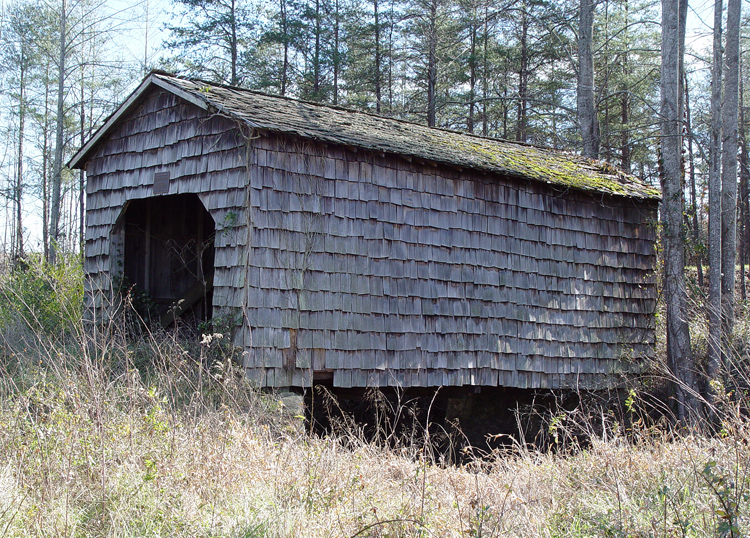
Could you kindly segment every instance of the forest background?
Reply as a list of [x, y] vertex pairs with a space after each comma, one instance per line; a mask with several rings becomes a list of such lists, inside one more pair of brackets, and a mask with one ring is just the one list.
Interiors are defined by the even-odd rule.
[[[62, 165], [144, 75], [153, 68], [302, 99], [370, 111], [426, 124], [581, 153], [582, 148], [577, 101], [579, 2], [526, 2], [373, 0], [261, 1], [247, 0], [106, 2], [75, 0], [58, 1], [4, 0], [0, 8], [0, 115], [2, 128], [0, 162], [4, 224], [0, 240], [6, 254], [49, 250], [50, 187], [57, 145], [58, 101], [62, 100]], [[652, 184], [658, 184], [660, 13], [657, 1], [603, 1], [594, 6], [591, 43], [594, 71], [594, 103], [601, 143], [595, 154]], [[702, 222], [707, 214], [706, 159], [709, 135], [710, 27], [693, 13], [711, 14], [705, 4], [692, 8], [687, 69], [693, 129], [696, 133], [698, 218]], [[67, 252], [80, 250], [80, 183], [66, 170], [63, 178], [59, 244]]]
[[[570, 151], [610, 162], [647, 183], [662, 186], [661, 232], [667, 361], [672, 374], [679, 418], [695, 407], [696, 397], [711, 398], [709, 381], [716, 378], [728, 352], [735, 315], [735, 288], [744, 302], [750, 238], [748, 128], [750, 108], [744, 107], [747, 70], [741, 68], [747, 23], [741, 17], [742, 0], [730, 0], [725, 13], [722, 1], [691, 6], [686, 0], [621, 0], [514, 1], [464, 0], [181, 0], [127, 4], [97, 0], [5, 0], [0, 16], [0, 208], [5, 218], [0, 240], [5, 267], [33, 251], [53, 265], [62, 255], [81, 254], [84, 225], [85, 179], [83, 172], [68, 170], [64, 164], [150, 69], [159, 68], [179, 74], [291, 97], [372, 112], [434, 126]], [[688, 291], [692, 285], [707, 306], [710, 331], [705, 365], [696, 366], [688, 328]], [[714, 21], [702, 20], [713, 9]]]

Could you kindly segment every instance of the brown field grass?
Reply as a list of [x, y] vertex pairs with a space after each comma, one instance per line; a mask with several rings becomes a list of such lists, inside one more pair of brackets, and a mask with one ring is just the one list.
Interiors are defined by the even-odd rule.
[[[676, 429], [667, 422], [646, 422], [643, 401], [635, 391], [629, 400], [630, 426], [607, 419], [605, 427], [582, 449], [564, 432], [585, 429], [595, 410], [581, 410], [551, 418], [560, 440], [556, 450], [542, 452], [523, 447], [447, 466], [426, 442], [386, 448], [363, 440], [354, 429], [324, 438], [308, 434], [303, 422], [282, 406], [275, 395], [256, 392], [238, 373], [223, 339], [192, 345], [165, 333], [129, 330], [126, 320], [97, 337], [71, 326], [37, 329], [21, 316], [1, 316], [0, 349], [0, 536], [341, 537], [453, 537], [546, 536], [679, 537], [740, 536], [748, 533], [750, 430], [736, 400], [727, 396], [716, 435]], [[3, 300], [29, 302], [25, 295], [5, 286]]]

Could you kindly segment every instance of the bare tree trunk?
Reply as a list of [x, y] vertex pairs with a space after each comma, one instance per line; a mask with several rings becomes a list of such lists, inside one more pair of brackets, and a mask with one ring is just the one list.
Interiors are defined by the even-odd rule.
[[60, 24], [58, 72], [58, 84], [56, 130], [56, 141], [53, 165], [52, 190], [50, 213], [50, 230], [49, 235], [50, 243], [48, 263], [55, 264], [57, 260], [58, 249], [59, 225], [61, 209], [60, 205], [61, 191], [63, 150], [64, 138], [64, 100], [65, 66], [67, 42], [66, 43], [67, 31], [66, 25], [67, 7], [67, 0], [62, 0]]
[[504, 88], [502, 104], [503, 110], [503, 118], [502, 122], [503, 128], [503, 134], [502, 138], [508, 140], [508, 129], [509, 111], [509, 107], [507, 103], [507, 86]]
[[388, 52], [387, 59], [388, 63], [387, 72], [388, 104], [388, 108], [389, 114], [393, 114], [394, 100], [394, 86], [393, 71], [395, 54], [394, 49], [394, 29], [395, 25], [394, 18], [394, 9], [395, 0], [391, 0], [388, 23]]
[[286, 0], [280, 0], [281, 29], [283, 38], [283, 60], [280, 92], [282, 96], [286, 95], [288, 81], [289, 59], [289, 39], [287, 23]]
[[[8, 179], [7, 189], [9, 196], [4, 196], [5, 201], [4, 210], [4, 214], [11, 216], [5, 219], [5, 224], [3, 228], [4, 232], [3, 248], [2, 252], [6, 253], [6, 247], [11, 261], [15, 256], [15, 250], [17, 246], [17, 236], [16, 231], [17, 221], [14, 214], [15, 210], [16, 202], [13, 192], [15, 190], [16, 178], [14, 169], [13, 177]], [[2, 185], [4, 192], [7, 186]]]
[[313, 100], [317, 102], [321, 101], [320, 89], [321, 67], [321, 31], [320, 0], [315, 0], [315, 40], [314, 53], [313, 76], [313, 92], [314, 96]]
[[489, 1], [485, 1], [484, 6], [483, 40], [483, 69], [482, 92], [482, 136], [488, 136], [488, 115], [487, 111], [488, 95], [489, 67], [488, 54], [489, 12]]
[[148, 73], [148, 69], [149, 35], [149, 0], [145, 0], [145, 24], [144, 47], [144, 58], [142, 71], [144, 76]]
[[[6, 219], [5, 224], [3, 227], [3, 238], [1, 243], [3, 251], [5, 251], [5, 249], [12, 250], [13, 244], [12, 229], [11, 231], [13, 219]], [[12, 201], [8, 198], [6, 198], [4, 208], [3, 208], [5, 212], [12, 212]], [[0, 269], [4, 269], [6, 266], [4, 262], [0, 262]]]
[[630, 150], [629, 139], [627, 123], [628, 123], [629, 100], [627, 91], [623, 91], [621, 103], [621, 121], [622, 125], [621, 144], [621, 166], [624, 172], [629, 174], [631, 170]]
[[18, 170], [15, 166], [12, 177], [9, 180], [7, 198], [10, 203], [10, 212], [11, 218], [6, 220], [6, 228], [10, 223], [10, 247], [9, 251], [10, 259], [14, 259], [18, 254], [19, 242], [19, 230], [18, 209], [21, 205], [21, 201], [18, 197]]
[[678, 101], [680, 113], [681, 115], [685, 109], [685, 104], [683, 100], [684, 96], [684, 87], [683, 87], [685, 71], [684, 66], [684, 57], [685, 45], [686, 29], [688, 5], [688, 0], [679, 0], [679, 15], [678, 19], [679, 29], [679, 45], [680, 49], [679, 60], [679, 72], [680, 76], [679, 81], [680, 86], [679, 88]]
[[708, 314], [709, 330], [707, 375], [709, 379], [716, 378], [721, 361], [721, 263], [722, 258], [721, 247], [721, 163], [720, 159], [721, 149], [721, 90], [723, 49], [721, 44], [722, 36], [722, 0], [716, 0], [714, 6], [713, 54], [711, 110], [711, 125], [709, 157], [709, 293]]
[[340, 11], [339, 0], [335, 0], [334, 29], [334, 46], [332, 62], [333, 60], [333, 92], [332, 101], [334, 105], [338, 104], [339, 83], [340, 59], [341, 58], [339, 49], [340, 45]]
[[[50, 92], [49, 85], [45, 85], [43, 134], [42, 139], [42, 176], [41, 180], [42, 198], [42, 225], [43, 241], [44, 259], [49, 261], [50, 255], [49, 224], [50, 207], [49, 162], [49, 135], [50, 131], [49, 110], [49, 96]], [[47, 58], [45, 66], [45, 77], [49, 79], [50, 63], [49, 57]]]
[[[622, 127], [621, 138], [621, 166], [624, 172], [631, 173], [631, 152], [628, 127], [629, 115], [629, 93], [627, 83], [622, 84], [621, 111], [621, 123]], [[629, 5], [627, 1], [624, 4], [624, 11], [625, 37], [626, 43], [628, 38], [629, 10]], [[622, 58], [622, 72], [624, 80], [628, 80], [629, 71], [628, 60], [628, 55], [626, 52]]]
[[239, 81], [237, 69], [238, 59], [238, 40], [237, 31], [236, 8], [236, 0], [231, 0], [230, 17], [230, 44], [231, 66], [231, 85], [235, 86], [238, 85]]
[[380, 29], [378, 4], [379, 0], [373, 0], [375, 28], [374, 27], [375, 37], [375, 65], [374, 82], [376, 102], [376, 112], [381, 113], [381, 59], [380, 36]]
[[[83, 168], [79, 172], [79, 197], [78, 202], [79, 218], [78, 241], [81, 257], [83, 257], [84, 245], [85, 221], [85, 174]], [[84, 146], [86, 137], [85, 84], [85, 71], [82, 64], [81, 69], [80, 94], [80, 107], [79, 109], [80, 115], [79, 119], [80, 123], [80, 147]]]
[[[599, 126], [599, 140], [598, 157], [608, 162], [612, 161], [611, 125], [610, 116], [610, 99], [604, 99], [601, 106], [602, 107], [603, 121]], [[609, 65], [610, 52], [609, 47], [610, 40], [609, 27], [609, 0], [603, 0], [604, 7], [603, 22], [604, 20], [603, 38], [604, 42], [600, 62], [603, 62], [602, 69], [605, 74], [602, 81], [601, 91], [601, 95], [607, 96], [610, 94], [609, 85], [609, 78], [608, 74], [611, 69]], [[594, 120], [595, 122], [598, 116], [595, 104]]]
[[592, 46], [593, 38], [594, 0], [580, 0], [580, 9], [578, 41], [578, 52], [579, 64], [577, 89], [578, 117], [582, 139], [582, 154], [587, 157], [598, 158], [600, 141], [594, 90], [594, 67]]
[[[621, 123], [622, 127], [621, 140], [621, 166], [624, 172], [630, 174], [631, 172], [631, 154], [628, 127], [629, 117], [629, 95], [627, 88], [623, 88], [621, 100]], [[627, 78], [627, 58], [626, 55], [623, 59], [623, 75]]]
[[429, 15], [430, 19], [429, 27], [428, 46], [427, 94], [427, 120], [428, 126], [433, 127], [436, 125], [436, 107], [437, 79], [437, 20], [438, 0], [432, 0], [430, 4], [430, 11]]
[[728, 0], [725, 58], [726, 69], [724, 79], [724, 102], [722, 110], [722, 206], [721, 210], [722, 228], [722, 321], [725, 357], [729, 354], [734, 323], [736, 243], [737, 170], [738, 130], [739, 54], [741, 0]]
[[476, 59], [476, 51], [477, 29], [473, 13], [470, 31], [470, 56], [469, 67], [470, 71], [469, 84], [469, 108], [467, 120], [467, 129], [469, 133], [474, 133], [474, 127], [475, 95], [476, 80], [477, 78]]
[[388, 114], [393, 114], [393, 106], [394, 94], [393, 90], [395, 85], [393, 78], [393, 66], [396, 55], [394, 48], [393, 30], [396, 24], [393, 18], [396, 0], [391, 0], [391, 6], [388, 12], [388, 81], [386, 85], [388, 88]]
[[21, 43], [20, 55], [19, 106], [19, 122], [18, 141], [17, 164], [15, 191], [14, 195], [16, 204], [16, 226], [17, 230], [16, 239], [16, 254], [19, 258], [24, 256], [23, 223], [23, 213], [22, 208], [23, 198], [24, 176], [23, 162], [24, 160], [24, 143], [25, 129], [26, 107], [25, 99], [26, 83], [25, 77], [26, 73], [26, 58], [25, 43]]
[[689, 173], [690, 177], [691, 208], [693, 243], [696, 249], [695, 260], [697, 269], [698, 281], [698, 285], [702, 289], [704, 284], [702, 262], [702, 249], [699, 248], [700, 242], [700, 232], [698, 214], [698, 210], [695, 175], [695, 166], [693, 150], [693, 143], [689, 94], [689, 90], [687, 82], [687, 78], [683, 75], [684, 81], [685, 107], [686, 126], [688, 146]]
[[750, 210], [748, 198], [750, 195], [750, 173], [746, 132], [745, 113], [743, 102], [743, 85], [742, 76], [740, 72], [740, 91], [739, 89], [740, 101], [739, 137], [740, 145], [740, 170], [739, 174], [740, 180], [740, 207], [741, 215], [740, 238], [741, 252], [740, 256], [741, 272], [741, 296], [743, 302], [747, 299], [745, 266], [748, 258], [748, 235], [750, 232]]
[[679, 0], [662, 0], [661, 126], [661, 134], [663, 165], [662, 190], [663, 194], [662, 211], [664, 253], [664, 292], [667, 309], [667, 348], [668, 362], [676, 381], [675, 394], [678, 405], [677, 415], [680, 420], [686, 420], [693, 406], [693, 392], [695, 388], [694, 360], [692, 355], [687, 317], [687, 297], [684, 278], [684, 232], [682, 224], [684, 208], [681, 167], [682, 130], [679, 106], [680, 98], [680, 50]]
[[526, 142], [527, 138], [528, 72], [528, 19], [525, 2], [522, 7], [521, 18], [522, 31], [520, 45], [520, 56], [519, 79], [518, 92], [519, 96], [518, 103], [516, 141]]

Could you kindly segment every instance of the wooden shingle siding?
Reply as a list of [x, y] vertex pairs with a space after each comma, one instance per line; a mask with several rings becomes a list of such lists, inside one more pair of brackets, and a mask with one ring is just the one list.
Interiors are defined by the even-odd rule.
[[[165, 195], [195, 193], [215, 221], [213, 314], [237, 322], [233, 342], [244, 350], [243, 361], [248, 377], [261, 386], [308, 386], [320, 374], [340, 387], [391, 386], [501, 386], [525, 388], [600, 387], [638, 369], [641, 361], [653, 353], [656, 291], [653, 271], [657, 196], [651, 188], [596, 162], [570, 156], [582, 182], [577, 189], [553, 169], [545, 178], [529, 173], [527, 163], [512, 171], [508, 164], [529, 159], [562, 167], [567, 157], [549, 151], [428, 129], [420, 126], [244, 92], [228, 88], [200, 85], [156, 75], [159, 81], [140, 94], [79, 157], [87, 168], [86, 299], [92, 319], [105, 319], [124, 256], [123, 210], [133, 201], [154, 196], [154, 174], [170, 174]], [[184, 99], [163, 86], [169, 82], [190, 95]], [[323, 129], [329, 119], [339, 132]]]
[[287, 384], [294, 373], [284, 372], [283, 351], [291, 346], [290, 330], [295, 332], [294, 369], [332, 370], [335, 386], [404, 385], [428, 386], [476, 384], [544, 388], [597, 386], [610, 376], [631, 371], [652, 352], [655, 291], [652, 273], [655, 205], [635, 207], [629, 199], [557, 191], [541, 184], [426, 165], [271, 135], [253, 141], [251, 182], [252, 250], [249, 259], [247, 309], [253, 342], [246, 363], [253, 377], [273, 386]]
[[244, 285], [235, 269], [244, 266], [243, 249], [247, 234], [246, 226], [226, 228], [231, 223], [247, 222], [245, 206], [247, 174], [245, 163], [245, 140], [238, 132], [234, 123], [218, 116], [209, 116], [203, 111], [162, 90], [150, 95], [112, 131], [111, 135], [97, 150], [87, 165], [87, 193], [86, 268], [90, 290], [86, 295], [91, 318], [102, 318], [111, 300], [112, 284], [122, 269], [122, 253], [114, 245], [118, 240], [115, 225], [128, 201], [153, 196], [153, 179], [156, 172], [169, 172], [169, 194], [197, 193], [216, 223], [214, 295], [217, 308], [213, 314], [220, 315], [223, 309], [241, 307], [243, 294], [238, 292]]

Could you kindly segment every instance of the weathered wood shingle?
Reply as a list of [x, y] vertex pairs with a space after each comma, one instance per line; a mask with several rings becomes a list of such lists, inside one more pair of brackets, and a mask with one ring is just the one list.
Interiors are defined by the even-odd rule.
[[602, 163], [538, 148], [448, 132], [385, 118], [154, 74], [72, 161], [74, 165], [86, 165], [88, 202], [86, 244], [87, 298], [93, 317], [105, 316], [107, 297], [123, 259], [123, 240], [117, 222], [129, 201], [154, 196], [154, 174], [169, 172], [168, 194], [196, 193], [216, 223], [213, 310], [239, 321], [233, 341], [244, 349], [244, 365], [250, 378], [264, 386], [309, 385], [316, 374], [332, 375], [335, 386], [501, 385], [525, 388], [594, 387], [634, 370], [653, 353], [656, 288], [653, 272], [657, 192]]
[[[333, 372], [335, 385], [418, 383], [429, 384], [439, 378], [439, 384], [496, 383], [525, 387], [594, 386], [618, 373], [631, 371], [652, 352], [654, 295], [653, 264], [654, 204], [638, 204], [624, 197], [597, 198], [583, 192], [561, 192], [535, 182], [527, 183], [503, 176], [489, 177], [468, 170], [453, 178], [440, 177], [432, 166], [399, 163], [400, 172], [377, 164], [379, 156], [350, 152], [339, 153], [340, 164], [315, 165], [330, 161], [329, 146], [312, 143], [296, 145], [294, 158], [273, 157], [273, 140], [278, 142], [278, 154], [290, 151], [283, 135], [262, 137], [265, 163], [273, 171], [254, 175], [260, 202], [255, 211], [251, 264], [266, 276], [247, 290], [247, 306], [253, 335], [265, 326], [295, 331], [297, 352], [307, 356], [317, 350], [319, 366]], [[273, 383], [288, 383], [294, 372], [273, 368]], [[269, 318], [268, 305], [286, 312], [279, 323]], [[284, 304], [277, 292], [291, 292], [295, 299]], [[365, 169], [369, 172], [359, 177], [350, 172]]]

